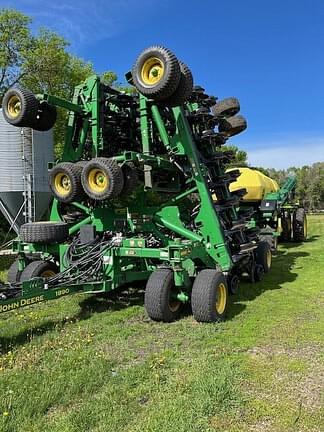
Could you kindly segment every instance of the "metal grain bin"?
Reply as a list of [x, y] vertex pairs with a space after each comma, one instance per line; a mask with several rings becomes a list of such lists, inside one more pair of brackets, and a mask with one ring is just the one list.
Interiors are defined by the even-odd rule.
[[5, 121], [2, 114], [2, 110], [0, 110], [0, 209], [10, 224], [17, 232], [20, 225], [27, 222], [40, 220], [48, 207], [51, 199], [51, 195], [48, 183], [48, 162], [54, 161], [53, 146], [53, 135], [52, 130], [45, 132], [35, 131], [29, 128], [21, 128], [12, 126]]

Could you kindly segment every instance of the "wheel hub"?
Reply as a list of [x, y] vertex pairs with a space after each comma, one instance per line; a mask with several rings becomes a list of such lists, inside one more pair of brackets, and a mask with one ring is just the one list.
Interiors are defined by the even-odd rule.
[[95, 192], [99, 193], [105, 191], [109, 184], [109, 180], [107, 176], [102, 170], [95, 168], [91, 170], [90, 171], [88, 177], [88, 182], [91, 189]]
[[142, 81], [147, 85], [154, 85], [158, 83], [162, 78], [164, 74], [164, 65], [162, 61], [158, 58], [156, 57], [151, 57], [145, 61], [142, 67], [141, 74]]
[[55, 188], [57, 191], [59, 195], [64, 196], [68, 195], [71, 191], [71, 181], [69, 177], [64, 173], [58, 173], [55, 177], [54, 182]]
[[18, 96], [14, 95], [10, 97], [7, 104], [7, 111], [11, 118], [17, 118], [19, 115], [21, 111], [21, 102]]

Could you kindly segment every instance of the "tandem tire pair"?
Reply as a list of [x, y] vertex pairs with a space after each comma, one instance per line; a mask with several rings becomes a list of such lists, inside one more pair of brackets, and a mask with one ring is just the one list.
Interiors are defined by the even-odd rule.
[[[229, 293], [233, 294], [237, 294], [239, 283], [239, 278], [235, 273], [227, 280], [224, 274], [220, 271], [216, 269], [204, 269], [199, 272], [194, 281], [191, 292], [191, 307], [193, 316], [197, 322], [221, 322], [225, 319], [229, 301]], [[177, 298], [178, 292], [174, 282], [174, 277], [173, 270], [169, 268], [161, 268], [154, 271], [150, 276], [146, 285], [144, 301], [146, 310], [149, 317], [156, 321], [171, 322], [179, 318], [182, 308], [184, 304]], [[256, 282], [261, 280], [264, 273], [269, 273], [272, 263], [272, 256], [270, 247], [268, 243], [264, 241], [260, 241], [255, 251], [255, 271], [252, 279]]]
[[285, 211], [282, 215], [281, 218], [282, 232], [280, 238], [281, 241], [286, 242], [292, 241], [295, 242], [304, 242], [307, 238], [307, 219], [306, 212], [304, 208], [296, 208], [292, 213], [292, 215], [289, 211]]
[[100, 201], [122, 195], [126, 196], [130, 194], [137, 185], [138, 181], [137, 171], [133, 163], [129, 162], [119, 166], [115, 160], [101, 157], [102, 158], [95, 158], [89, 161], [82, 161], [74, 163], [70, 162], [61, 162], [49, 171], [49, 181], [51, 190], [55, 198], [62, 202], [67, 203], [72, 202], [81, 197], [86, 197]]
[[37, 277], [42, 277], [46, 279], [52, 277], [59, 272], [58, 268], [55, 263], [51, 261], [39, 260], [32, 260], [27, 258], [27, 264], [23, 271], [19, 270], [19, 260], [17, 259], [12, 263], [8, 271], [7, 280], [10, 284], [14, 284], [23, 282], [31, 279]]
[[[204, 269], [196, 277], [192, 288], [191, 297], [191, 306], [193, 315], [196, 320], [200, 322], [217, 322], [224, 321], [228, 303], [228, 293], [226, 279], [222, 272], [214, 269]], [[177, 292], [174, 283], [174, 279], [173, 270], [166, 268], [158, 269], [152, 273], [148, 280], [145, 291], [145, 308], [150, 318], [156, 321], [172, 322], [179, 317], [183, 304], [181, 301], [177, 300]]]
[[153, 46], [144, 50], [138, 57], [132, 69], [132, 83], [140, 93], [160, 104], [171, 107], [182, 105], [190, 98], [193, 90], [193, 77], [189, 67], [182, 62], [178, 60], [174, 53], [165, 47], [157, 46]]

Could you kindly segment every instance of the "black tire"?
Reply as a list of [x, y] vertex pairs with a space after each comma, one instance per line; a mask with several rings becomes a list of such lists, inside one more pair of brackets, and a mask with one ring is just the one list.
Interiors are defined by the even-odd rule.
[[239, 290], [240, 280], [238, 275], [234, 274], [233, 274], [228, 277], [228, 291], [230, 295], [235, 295], [237, 294]]
[[268, 243], [272, 252], [276, 252], [277, 251], [278, 243], [278, 237], [273, 235], [274, 234], [268, 233], [270, 234], [265, 234], [260, 236], [260, 240]]
[[166, 105], [171, 107], [183, 105], [191, 96], [193, 89], [193, 77], [191, 71], [187, 65], [179, 61], [181, 71], [181, 75], [180, 80], [178, 86], [172, 95], [168, 98], [163, 101], [163, 105]]
[[264, 269], [262, 265], [256, 264], [254, 269], [253, 282], [260, 282], [263, 278], [265, 271], [264, 273]]
[[2, 105], [2, 112], [5, 119], [9, 124], [19, 127], [32, 127], [36, 119], [38, 111], [39, 106], [39, 102], [33, 93], [26, 89], [18, 88], [10, 88], [5, 94], [3, 98]]
[[7, 282], [13, 284], [19, 282], [22, 271], [19, 270], [19, 261], [17, 258], [11, 265], [9, 268], [7, 275]]
[[281, 216], [281, 223], [282, 231], [280, 236], [280, 240], [284, 242], [288, 242], [291, 241], [292, 235], [292, 227], [291, 216], [289, 212], [283, 212]]
[[171, 294], [174, 287], [174, 277], [172, 269], [159, 269], [154, 271], [148, 279], [145, 291], [145, 308], [149, 317], [155, 321], [171, 322], [178, 318], [179, 316], [182, 304], [180, 301], [171, 301]]
[[[171, 96], [179, 85], [181, 75], [180, 66], [176, 56], [168, 49], [160, 46], [153, 46], [144, 50], [138, 57], [132, 69], [132, 76], [134, 85], [141, 94], [157, 101], [161, 101], [166, 99]], [[155, 70], [157, 74], [157, 78], [155, 81], [154, 72]]]
[[88, 162], [87, 160], [83, 160], [75, 162], [75, 165], [81, 167], [82, 170], [86, 165]]
[[82, 170], [81, 181], [85, 193], [92, 199], [100, 201], [120, 195], [124, 185], [124, 180], [123, 173], [119, 165], [113, 159], [103, 158], [94, 158], [88, 162]]
[[26, 266], [22, 273], [20, 278], [20, 282], [23, 282], [31, 279], [37, 277], [43, 277], [46, 279], [53, 276], [59, 272], [57, 271], [59, 271], [57, 267], [54, 263], [49, 261], [38, 260], [30, 263]]
[[246, 120], [243, 116], [239, 115], [235, 116], [226, 118], [222, 118], [219, 122], [219, 124], [218, 128], [219, 132], [224, 133], [229, 137], [236, 135], [242, 132], [247, 128], [247, 124]]
[[270, 271], [272, 263], [272, 255], [270, 246], [268, 242], [264, 241], [260, 241], [255, 251], [255, 260], [256, 264], [262, 266], [264, 273], [268, 273]]
[[215, 103], [217, 104], [212, 107], [211, 108], [212, 114], [216, 117], [231, 117], [236, 115], [240, 110], [240, 103], [238, 99], [234, 97], [230, 97], [217, 102]]
[[57, 165], [49, 171], [49, 180], [50, 188], [55, 198], [61, 202], [69, 203], [80, 197], [80, 195], [83, 195], [83, 190], [81, 180], [82, 167], [76, 164], [68, 162], [62, 162]]
[[129, 162], [124, 164], [121, 168], [123, 173], [124, 181], [124, 185], [121, 194], [124, 197], [126, 197], [134, 191], [138, 184], [139, 180], [137, 172], [135, 165], [131, 162]]
[[68, 238], [69, 234], [68, 225], [64, 222], [33, 222], [24, 224], [20, 228], [20, 237], [23, 242], [30, 243], [38, 243], [42, 244], [53, 243], [62, 243]]
[[39, 108], [38, 113], [34, 122], [32, 126], [34, 130], [43, 131], [47, 131], [51, 129], [52, 129], [55, 124], [57, 117], [57, 112], [56, 107], [48, 104], [49, 103], [44, 102], [39, 104]]
[[200, 322], [219, 322], [225, 319], [226, 312], [228, 305], [228, 292], [226, 279], [223, 273], [215, 269], [204, 269], [196, 277], [193, 285], [191, 297], [191, 303], [193, 315], [196, 320]]
[[307, 221], [306, 212], [304, 208], [299, 208], [294, 212], [293, 217], [293, 240], [296, 242], [301, 242], [306, 240], [307, 238]]

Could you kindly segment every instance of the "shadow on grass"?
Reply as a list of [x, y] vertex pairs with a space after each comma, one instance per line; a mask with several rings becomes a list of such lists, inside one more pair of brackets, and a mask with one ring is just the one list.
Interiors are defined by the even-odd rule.
[[25, 329], [18, 334], [6, 337], [0, 337], [0, 354], [5, 354], [12, 350], [13, 348], [30, 342], [36, 337], [38, 337], [48, 332], [63, 328], [66, 323], [71, 323], [88, 319], [95, 313], [102, 313], [108, 311], [116, 311], [137, 305], [143, 305], [144, 301], [144, 290], [136, 289], [132, 287], [124, 287], [119, 290], [113, 291], [110, 293], [106, 293], [99, 295], [92, 295], [80, 302], [80, 310], [76, 315], [72, 316], [45, 321], [41, 324]]
[[282, 284], [295, 281], [297, 277], [297, 273], [294, 272], [295, 263], [298, 258], [309, 256], [309, 253], [297, 250], [293, 251], [289, 249], [298, 246], [295, 244], [288, 244], [284, 246], [285, 250], [278, 251], [273, 261], [271, 271], [265, 275], [261, 282], [252, 283], [242, 282], [238, 294], [232, 297], [231, 300], [227, 319], [232, 319], [243, 311], [246, 307], [243, 302], [253, 300], [267, 291], [272, 290], [277, 290], [282, 288]]
[[[4, 354], [16, 347], [28, 343], [34, 338], [54, 330], [62, 328], [66, 322], [74, 322], [89, 319], [94, 313], [101, 313], [109, 311], [118, 311], [133, 306], [142, 306], [144, 302], [144, 283], [142, 282], [135, 286], [123, 287], [118, 290], [98, 295], [92, 295], [80, 302], [80, 310], [74, 317], [62, 318], [55, 320], [47, 321], [35, 327], [27, 329], [17, 334], [10, 337], [0, 337], [0, 353]], [[288, 282], [293, 282], [298, 275], [293, 271], [295, 263], [298, 258], [310, 255], [306, 252], [289, 250], [294, 245], [286, 244], [284, 250], [278, 252], [273, 262], [272, 271], [266, 275], [261, 282], [252, 284], [243, 282], [240, 287], [239, 293], [230, 298], [230, 302], [227, 319], [230, 320], [242, 312], [246, 307], [243, 302], [252, 300], [269, 290], [276, 290], [281, 289], [282, 284]], [[189, 305], [183, 309], [182, 318], [191, 314]]]

